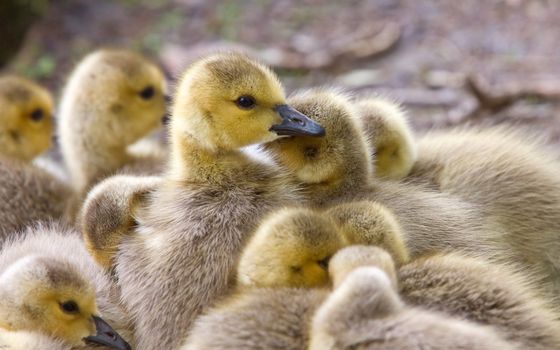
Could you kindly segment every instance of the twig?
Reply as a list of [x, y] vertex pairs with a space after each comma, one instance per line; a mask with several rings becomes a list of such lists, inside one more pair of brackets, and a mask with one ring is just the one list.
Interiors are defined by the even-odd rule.
[[560, 82], [539, 82], [531, 84], [527, 84], [511, 83], [500, 89], [493, 87], [484, 79], [481, 76], [471, 75], [465, 79], [465, 87], [473, 96], [476, 100], [475, 105], [468, 109], [454, 108], [449, 114], [449, 123], [454, 125], [487, 112], [495, 114], [511, 106], [521, 100], [531, 99], [552, 102], [560, 100]]

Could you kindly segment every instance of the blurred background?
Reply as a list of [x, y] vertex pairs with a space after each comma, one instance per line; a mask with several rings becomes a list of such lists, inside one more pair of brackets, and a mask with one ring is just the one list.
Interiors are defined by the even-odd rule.
[[286, 85], [288, 91], [320, 84], [337, 85], [362, 93], [375, 92], [392, 96], [406, 106], [413, 124], [419, 131], [434, 127], [448, 127], [469, 123], [514, 123], [538, 128], [557, 143], [560, 139], [560, 0], [372, 0], [328, 1], [256, 0], [252, 1], [176, 0], [0, 0], [0, 71], [19, 73], [43, 83], [58, 95], [74, 65], [82, 56], [98, 47], [124, 47], [140, 51], [160, 63], [172, 81], [188, 63], [206, 52], [218, 49], [239, 49], [248, 51], [273, 67]]

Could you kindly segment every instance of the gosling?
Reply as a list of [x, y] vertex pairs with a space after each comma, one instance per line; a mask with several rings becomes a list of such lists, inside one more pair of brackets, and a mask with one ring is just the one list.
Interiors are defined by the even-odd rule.
[[184, 340], [194, 319], [232, 287], [235, 265], [244, 244], [261, 217], [274, 208], [302, 202], [298, 187], [278, 168], [256, 163], [241, 153], [240, 149], [248, 145], [271, 141], [282, 135], [305, 134], [319, 136], [325, 133], [323, 128], [287, 105], [283, 89], [276, 76], [267, 68], [243, 55], [226, 53], [209, 56], [194, 63], [184, 74], [177, 88], [170, 125], [171, 155], [163, 181], [140, 207], [136, 216], [136, 228], [122, 239], [115, 257], [115, 274], [121, 288], [123, 301], [135, 322], [135, 334], [139, 349], [174, 348]]
[[140, 55], [128, 51], [102, 49], [89, 54], [80, 62], [72, 73], [64, 89], [60, 105], [60, 116], [58, 131], [61, 149], [75, 192], [82, 198], [95, 183], [120, 171], [125, 171], [135, 174], [158, 174], [162, 172], [165, 152], [156, 150], [153, 154], [137, 154], [132, 152], [129, 146], [156, 129], [160, 124], [161, 118], [166, 114], [165, 97], [166, 86], [163, 74], [158, 67]]
[[51, 143], [53, 104], [51, 95], [46, 89], [26, 79], [14, 76], [0, 77], [0, 247], [6, 238], [23, 230], [26, 226], [38, 221], [65, 220], [68, 206], [67, 202], [72, 194], [71, 188], [43, 169], [32, 163], [34, 159], [49, 148]]
[[[309, 350], [338, 349], [419, 349], [508, 349], [517, 349], [514, 345], [506, 342], [491, 328], [420, 309], [406, 306], [399, 297], [393, 283], [384, 271], [376, 266], [354, 268], [343, 278], [332, 276], [342, 281], [336, 285], [335, 289], [320, 307], [313, 318]], [[333, 259], [334, 265], [345, 261], [337, 255], [352, 253], [353, 246], [338, 253]], [[386, 262], [381, 265], [386, 267], [391, 265]], [[382, 253], [373, 248], [373, 253]], [[385, 253], [384, 257], [390, 259], [389, 255]], [[384, 260], [378, 256], [377, 260]]]
[[[98, 344], [121, 350], [130, 350], [130, 346], [99, 316], [98, 305], [105, 316], [111, 319], [117, 324], [118, 328], [126, 325], [118, 304], [111, 303], [112, 292], [109, 280], [100, 271], [89, 257], [77, 235], [63, 231], [57, 227], [38, 226], [27, 230], [25, 235], [5, 243], [0, 254], [0, 341], [9, 345], [17, 341], [42, 344], [48, 339], [55, 343], [59, 342], [64, 344], [66, 348], [84, 346], [84, 341], [88, 344]], [[21, 344], [16, 344], [9, 348], [18, 349]]]

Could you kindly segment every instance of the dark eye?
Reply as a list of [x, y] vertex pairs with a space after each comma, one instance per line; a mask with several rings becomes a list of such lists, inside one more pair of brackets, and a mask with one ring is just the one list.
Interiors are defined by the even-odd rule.
[[250, 96], [242, 96], [238, 98], [237, 99], [235, 102], [237, 106], [243, 109], [251, 109], [255, 107], [256, 103], [254, 98]]
[[154, 87], [150, 86], [144, 88], [139, 94], [142, 99], [146, 100], [150, 99], [155, 95], [155, 91]]
[[80, 312], [79, 308], [76, 302], [72, 300], [68, 301], [60, 303], [60, 308], [61, 308], [63, 312], [70, 314], [75, 314]]
[[300, 273], [302, 269], [300, 268], [302, 267], [296, 266], [291, 266], [291, 268], [292, 272], [296, 273]]
[[38, 108], [33, 111], [30, 116], [32, 120], [36, 122], [41, 121], [44, 117], [44, 113], [42, 109]]
[[318, 264], [322, 269], [327, 270], [328, 270], [328, 268], [330, 257], [327, 257], [323, 259], [319, 261], [318, 260]]

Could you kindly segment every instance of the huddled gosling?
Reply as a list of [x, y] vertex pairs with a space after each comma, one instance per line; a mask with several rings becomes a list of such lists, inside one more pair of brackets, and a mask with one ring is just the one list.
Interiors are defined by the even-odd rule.
[[102, 49], [87, 55], [77, 66], [71, 74], [63, 92], [60, 104], [58, 131], [62, 155], [75, 190], [82, 198], [93, 185], [106, 177], [121, 171], [126, 171], [136, 174], [160, 174], [165, 158], [160, 158], [163, 153], [156, 150], [154, 154], [138, 154], [131, 151], [130, 146], [157, 128], [166, 112], [165, 96], [166, 88], [164, 76], [160, 69], [150, 61], [135, 53], [123, 50], [114, 50]]
[[[509, 344], [503, 339], [492, 328], [453, 318], [421, 309], [408, 306], [399, 298], [394, 284], [382, 267], [389, 269], [389, 275], [394, 275], [394, 267], [390, 263], [390, 256], [374, 247], [368, 247], [372, 255], [381, 255], [374, 259], [381, 262], [380, 266], [372, 265], [352, 269], [342, 278], [335, 273], [347, 270], [335, 265], [333, 278], [339, 280], [331, 294], [318, 309], [312, 322], [309, 350], [348, 349], [369, 349], [373, 350], [392, 349], [439, 349], [443, 350], [458, 349], [517, 349], [513, 344]], [[350, 247], [337, 253], [332, 262], [333, 265], [345, 264], [346, 258], [338, 255], [355, 255], [354, 249], [363, 247]]]
[[0, 246], [7, 237], [16, 234], [28, 225], [38, 221], [58, 220], [65, 218], [67, 207], [67, 201], [72, 192], [68, 186], [43, 169], [30, 162], [50, 147], [52, 135], [53, 103], [50, 93], [45, 89], [33, 82], [17, 76], [2, 76], [0, 80]]
[[508, 261], [526, 269], [548, 298], [560, 303], [560, 276], [558, 272], [560, 241], [558, 234], [560, 227], [560, 181], [557, 175], [560, 171], [560, 164], [555, 156], [550, 154], [543, 143], [542, 137], [503, 126], [484, 128], [460, 128], [452, 130], [432, 131], [414, 141], [404, 115], [396, 104], [379, 98], [358, 100], [359, 111], [366, 124], [364, 130], [371, 140], [372, 151], [378, 153], [386, 151], [383, 145], [377, 145], [391, 138], [394, 149], [402, 149], [402, 153], [417, 154], [417, 158], [396, 157], [392, 161], [376, 163], [381, 174], [394, 167], [401, 169], [407, 181], [426, 185], [436, 190], [460, 197], [479, 206], [483, 218], [489, 218], [499, 230], [507, 232], [507, 236], [499, 239], [512, 256]]
[[[442, 313], [494, 328], [503, 339], [522, 348], [541, 349], [554, 349], [559, 347], [558, 320], [547, 304], [528, 287], [528, 282], [524, 277], [505, 267], [490, 264], [484, 261], [453, 253], [431, 255], [419, 258], [399, 268], [395, 277], [390, 275], [392, 283], [396, 286], [403, 300], [408, 304]], [[329, 271], [335, 286], [341, 284], [346, 275], [357, 268], [365, 266], [377, 266], [381, 265], [379, 252], [369, 246], [355, 246], [340, 251], [330, 262]]]
[[329, 278], [328, 273], [329, 259], [345, 245], [345, 240], [337, 231], [335, 223], [319, 211], [297, 207], [279, 209], [268, 215], [259, 226], [244, 250], [237, 268], [237, 289], [197, 319], [182, 349], [305, 349], [309, 341], [309, 327], [314, 311], [322, 302], [328, 293]]
[[126, 319], [114, 298], [109, 280], [94, 263], [88, 255], [81, 241], [76, 234], [64, 232], [58, 227], [37, 226], [29, 228], [25, 235], [6, 242], [0, 253], [0, 344], [11, 349], [21, 349], [24, 344], [43, 347], [45, 343], [63, 344], [65, 349], [83, 347], [87, 344], [97, 344], [120, 350], [130, 350], [130, 346], [100, 316], [100, 311], [118, 327], [126, 327]]
[[[324, 134], [323, 128], [286, 104], [284, 90], [274, 73], [254, 60], [239, 54], [222, 53], [203, 58], [191, 65], [182, 76], [175, 92], [170, 125], [170, 159], [162, 183], [152, 191], [145, 202], [138, 205], [133, 230], [123, 237], [114, 258], [115, 274], [122, 292], [122, 300], [135, 322], [135, 331], [138, 349], [173, 348], [183, 341], [196, 317], [230, 289], [235, 271], [235, 265], [244, 244], [262, 216], [272, 209], [294, 203], [303, 203], [298, 188], [289, 177], [276, 167], [256, 163], [239, 150], [248, 145], [272, 141], [283, 135], [305, 134], [319, 136]], [[98, 197], [103, 195], [94, 189]], [[82, 218], [89, 217], [84, 212]]]
[[410, 172], [418, 157], [417, 142], [411, 129], [405, 112], [400, 105], [385, 97], [377, 96], [372, 97], [361, 97], [355, 101], [355, 105], [357, 112], [361, 118], [363, 127], [363, 131], [370, 146], [369, 148], [371, 156], [374, 162], [374, 176], [381, 178], [399, 180], [407, 176]]
[[0, 156], [29, 162], [49, 148], [51, 144], [53, 121], [53, 99], [48, 90], [29, 80], [22, 77], [9, 75], [0, 77]]
[[411, 258], [430, 252], [459, 250], [468, 252], [473, 255], [490, 255], [497, 260], [502, 249], [500, 242], [504, 233], [496, 230], [492, 222], [481, 219], [480, 208], [454, 196], [429, 190], [425, 187], [372, 178], [372, 165], [358, 115], [355, 110], [349, 97], [336, 91], [320, 88], [294, 94], [289, 102], [302, 112], [323, 125], [326, 130], [326, 137], [314, 139], [300, 135], [277, 140], [265, 145], [265, 149], [300, 182], [306, 192], [308, 200], [316, 207], [325, 209], [334, 205], [363, 200], [375, 201], [388, 208], [397, 220], [402, 232], [402, 236]]

